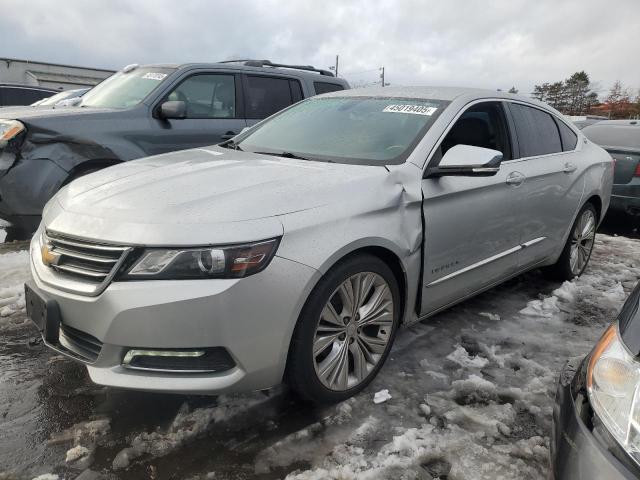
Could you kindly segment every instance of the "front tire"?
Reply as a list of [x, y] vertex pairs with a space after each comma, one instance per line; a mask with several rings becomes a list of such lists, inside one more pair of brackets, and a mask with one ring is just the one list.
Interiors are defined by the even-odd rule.
[[363, 254], [349, 258], [332, 268], [320, 281], [310, 295], [302, 311], [293, 335], [287, 367], [287, 383], [304, 399], [317, 403], [334, 403], [350, 397], [361, 391], [373, 380], [388, 356], [400, 319], [400, 294], [396, 278], [390, 268], [375, 256]]
[[595, 242], [598, 215], [595, 208], [591, 203], [587, 203], [580, 211], [575, 221], [562, 253], [555, 265], [544, 268], [544, 272], [549, 278], [560, 281], [568, 281], [581, 275], [587, 267]]

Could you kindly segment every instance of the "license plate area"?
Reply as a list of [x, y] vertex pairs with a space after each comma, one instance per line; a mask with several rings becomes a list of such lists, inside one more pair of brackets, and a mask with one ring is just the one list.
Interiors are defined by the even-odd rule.
[[46, 342], [50, 344], [57, 344], [59, 339], [60, 317], [59, 308], [57, 302], [53, 300], [44, 298], [27, 283], [25, 285], [25, 300], [27, 315], [35, 324]]

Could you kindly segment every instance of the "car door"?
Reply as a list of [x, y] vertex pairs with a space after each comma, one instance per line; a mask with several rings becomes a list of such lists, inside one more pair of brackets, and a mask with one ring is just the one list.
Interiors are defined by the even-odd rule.
[[520, 158], [513, 162], [514, 168], [520, 175], [513, 188], [517, 193], [516, 197], [520, 230], [521, 234], [520, 241], [525, 246], [518, 255], [520, 268], [525, 268], [535, 265], [561, 249], [579, 206], [583, 194], [584, 182], [580, 152], [576, 151], [577, 143], [577, 134], [561, 120], [550, 113], [531, 105], [509, 102], [506, 105], [510, 113], [517, 139]]
[[428, 314], [477, 291], [499, 282], [515, 272], [517, 267], [517, 251], [519, 247], [519, 226], [515, 216], [514, 191], [508, 180], [513, 171], [510, 161], [512, 157], [511, 136], [503, 107], [500, 102], [488, 101], [472, 105], [457, 119], [442, 141], [429, 162], [429, 166], [436, 166], [444, 153], [454, 145], [464, 144], [498, 150], [503, 153], [503, 163], [497, 175], [486, 177], [447, 176], [423, 179], [423, 212], [425, 239], [423, 272], [422, 315]]
[[[240, 76], [232, 73], [215, 73], [197, 72], [185, 78], [165, 96], [160, 100], [153, 110], [153, 125], [155, 132], [153, 140], [148, 148], [154, 154], [216, 144], [237, 134], [246, 126], [242, 111], [242, 101], [240, 85]], [[164, 101], [184, 101], [186, 106], [186, 118], [176, 119], [163, 119], [158, 114], [160, 106]]]
[[258, 74], [248, 74], [243, 76], [244, 86], [247, 125], [251, 126], [277, 112], [303, 99], [302, 88], [298, 80], [286, 77], [262, 75]]

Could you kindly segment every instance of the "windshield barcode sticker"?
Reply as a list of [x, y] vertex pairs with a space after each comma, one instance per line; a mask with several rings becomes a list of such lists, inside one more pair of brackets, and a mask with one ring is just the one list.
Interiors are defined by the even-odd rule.
[[148, 72], [141, 78], [151, 80], [160, 81], [164, 79], [167, 75], [167, 74], [162, 73]]
[[402, 113], [422, 115], [430, 116], [437, 111], [437, 108], [428, 106], [420, 105], [397, 105], [389, 105], [384, 108], [382, 112]]

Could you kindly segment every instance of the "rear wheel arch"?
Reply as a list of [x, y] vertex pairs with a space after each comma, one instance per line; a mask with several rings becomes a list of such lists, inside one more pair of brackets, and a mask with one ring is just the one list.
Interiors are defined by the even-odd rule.
[[591, 195], [593, 196], [589, 197], [585, 203], [591, 203], [594, 207], [596, 211], [597, 215], [598, 222], [602, 220], [602, 200], [599, 195]]

